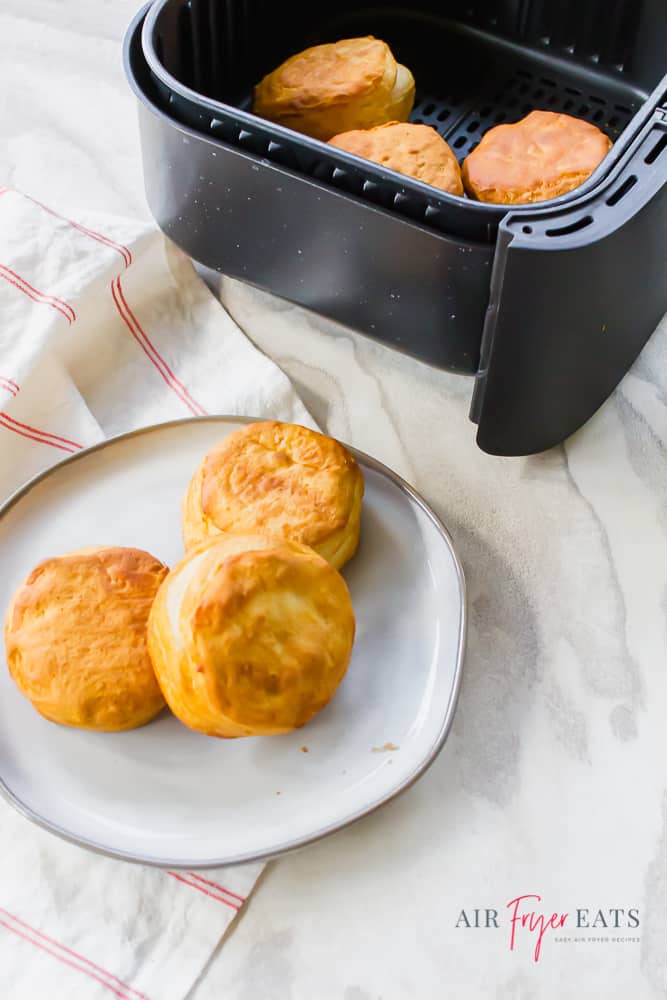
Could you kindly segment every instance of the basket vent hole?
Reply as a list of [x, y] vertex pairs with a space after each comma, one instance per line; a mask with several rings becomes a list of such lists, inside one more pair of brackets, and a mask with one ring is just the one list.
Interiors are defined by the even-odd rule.
[[647, 155], [645, 159], [645, 163], [650, 164], [654, 163], [667, 146], [667, 133], [665, 133], [658, 141], [652, 149]]
[[524, 225], [522, 228], [523, 233], [527, 234], [528, 235], [532, 234], [533, 230], [532, 226], [528, 225]]
[[585, 228], [593, 222], [593, 217], [589, 215], [581, 218], [565, 226], [546, 230], [545, 235], [549, 237], [554, 237], [563, 236], [580, 231]]
[[480, 122], [475, 119], [469, 123], [466, 129], [467, 133], [472, 133], [476, 131], [479, 126]]
[[635, 175], [631, 175], [607, 198], [606, 203], [609, 206], [614, 206], [634, 187], [637, 182], [637, 178]]
[[460, 149], [466, 142], [466, 137], [464, 136], [459, 136], [455, 141], [453, 144], [454, 148]]

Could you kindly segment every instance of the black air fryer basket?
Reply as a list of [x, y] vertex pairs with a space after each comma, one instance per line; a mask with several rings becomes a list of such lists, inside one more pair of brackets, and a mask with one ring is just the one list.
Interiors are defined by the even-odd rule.
[[[126, 71], [139, 101], [146, 193], [155, 218], [166, 233], [197, 261], [308, 307], [438, 367], [475, 376], [471, 412], [481, 449], [510, 456], [537, 452], [560, 442], [591, 417], [629, 368], [667, 308], [667, 4], [662, 0], [443, 0], [359, 6], [347, 0], [325, 8], [264, 0], [158, 0], [135, 18], [124, 43]], [[612, 150], [589, 180], [570, 194], [540, 204], [507, 208], [456, 197], [251, 114], [253, 84], [290, 55], [312, 44], [365, 34], [383, 38], [418, 81], [412, 120], [434, 125], [462, 161], [492, 125], [517, 120], [534, 108], [566, 112], [594, 123], [614, 140]]]

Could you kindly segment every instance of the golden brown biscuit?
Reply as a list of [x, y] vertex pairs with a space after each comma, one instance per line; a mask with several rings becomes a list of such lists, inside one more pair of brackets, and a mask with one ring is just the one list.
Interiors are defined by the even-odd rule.
[[602, 161], [612, 144], [608, 137], [592, 124], [572, 116], [546, 111], [533, 111], [517, 123], [496, 126], [487, 132], [476, 148], [464, 161], [462, 173], [466, 193], [480, 201], [504, 204], [518, 204], [542, 201], [562, 195], [582, 184]]
[[131, 548], [101, 547], [85, 549], [48, 559], [38, 565], [17, 590], [6, 615], [5, 634], [8, 668], [18, 688], [47, 719], [65, 725], [100, 731], [117, 731], [137, 727], [151, 720], [165, 705], [154, 675], [147, 648], [146, 634], [149, 611], [158, 588], [168, 571], [162, 563], [144, 551]]
[[388, 45], [382, 41], [369, 36], [342, 40], [309, 48], [291, 57], [269, 74], [255, 87], [253, 113], [319, 139], [326, 140], [338, 133], [354, 128], [368, 128], [393, 119], [406, 121], [414, 104], [415, 86], [413, 76], [406, 67], [397, 64]]
[[310, 546], [338, 569], [353, 556], [358, 545], [363, 487], [362, 473], [355, 459], [343, 445], [333, 439], [298, 425], [268, 421], [253, 423], [227, 436], [206, 455], [192, 479], [183, 503], [183, 534], [186, 551], [214, 534], [226, 531], [260, 533], [299, 541]]
[[350, 597], [344, 580], [330, 564], [307, 546], [262, 535], [227, 535], [210, 540], [192, 551], [172, 570], [159, 589], [149, 618], [148, 641], [155, 672], [167, 702], [175, 715], [191, 728], [212, 736], [227, 737], [284, 733], [302, 725], [327, 704], [346, 672], [353, 644], [355, 623]]
[[329, 140], [330, 144], [380, 164], [388, 168], [410, 176], [456, 195], [463, 195], [463, 187], [459, 165], [451, 149], [434, 128], [421, 124], [389, 122], [368, 130], [353, 130], [335, 136]]

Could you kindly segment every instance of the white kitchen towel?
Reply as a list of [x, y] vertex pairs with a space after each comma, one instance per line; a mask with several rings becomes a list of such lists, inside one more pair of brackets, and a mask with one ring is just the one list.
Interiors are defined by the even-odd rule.
[[[71, 221], [16, 191], [0, 188], [0, 501], [41, 469], [106, 437], [149, 424], [210, 412], [271, 417], [314, 425], [284, 374], [252, 346], [196, 274], [189, 260], [152, 227], [116, 219]], [[178, 1000], [185, 997], [253, 887], [262, 867], [255, 865], [201, 872], [168, 872], [111, 860], [58, 840], [29, 823], [0, 800], [0, 996], [13, 1000], [81, 1000]]]

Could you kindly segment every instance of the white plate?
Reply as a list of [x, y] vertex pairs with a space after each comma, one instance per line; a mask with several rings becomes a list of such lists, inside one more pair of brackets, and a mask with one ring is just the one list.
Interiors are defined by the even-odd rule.
[[[348, 673], [329, 706], [302, 729], [284, 736], [220, 740], [191, 732], [166, 711], [149, 725], [127, 733], [101, 734], [62, 727], [45, 721], [17, 691], [5, 666], [0, 671], [0, 791], [25, 815], [47, 829], [76, 843], [117, 857], [167, 867], [209, 867], [265, 858], [303, 845], [347, 825], [395, 796], [419, 777], [441, 749], [451, 724], [458, 692], [465, 638], [464, 577], [447, 531], [422, 500], [388, 469], [358, 453], [366, 484], [360, 550], [344, 570], [357, 618], [357, 637]], [[219, 439], [245, 423], [237, 418], [203, 418], [175, 422], [116, 438], [62, 462], [26, 486], [0, 510], [0, 617], [4, 614], [14, 589], [37, 562], [48, 556], [89, 545], [124, 545], [144, 548], [172, 566], [181, 556], [180, 501], [191, 475], [203, 454]]]

